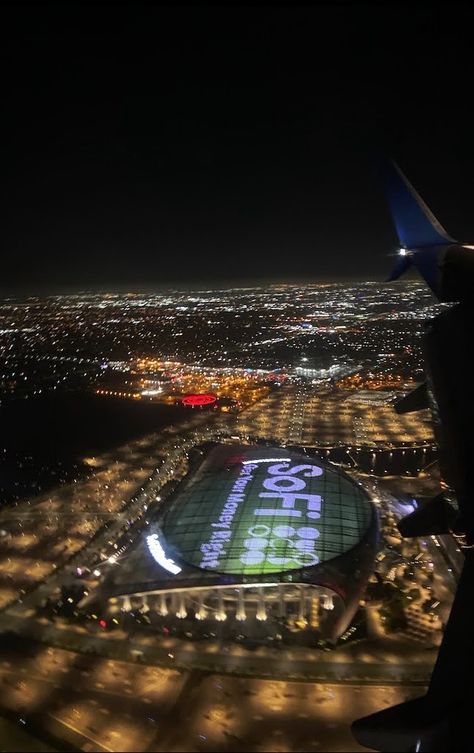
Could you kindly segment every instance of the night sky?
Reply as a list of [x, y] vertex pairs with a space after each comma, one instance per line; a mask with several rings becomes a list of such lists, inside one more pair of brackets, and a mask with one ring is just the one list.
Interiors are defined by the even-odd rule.
[[305, 280], [352, 278], [384, 279], [392, 263], [386, 256], [397, 247], [377, 172], [378, 155], [393, 156], [452, 235], [461, 240], [474, 242], [474, 121], [471, 113], [473, 69], [472, 34], [474, 14], [467, 6], [338, 4], [327, 6], [226, 6], [179, 7], [94, 5], [4, 6], [0, 12], [2, 79], [3, 252], [0, 290], [5, 293], [152, 288], [175, 284], [244, 283], [252, 279]]

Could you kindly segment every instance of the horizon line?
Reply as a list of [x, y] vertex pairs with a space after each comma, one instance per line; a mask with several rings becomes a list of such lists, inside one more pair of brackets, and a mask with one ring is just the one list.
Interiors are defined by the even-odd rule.
[[[173, 292], [187, 292], [193, 290], [240, 290], [265, 287], [336, 285], [355, 284], [377, 284], [384, 285], [389, 284], [386, 279], [368, 278], [364, 276], [348, 277], [323, 276], [311, 279], [293, 278], [254, 278], [235, 280], [203, 280], [190, 282], [174, 281], [153, 285], [143, 283], [134, 285], [112, 284], [108, 287], [95, 285], [79, 285], [29, 286], [0, 289], [0, 295], [1, 299], [10, 298], [39, 297], [69, 295], [94, 294], [127, 294]], [[407, 278], [400, 284], [417, 282], [416, 278], [412, 279]]]

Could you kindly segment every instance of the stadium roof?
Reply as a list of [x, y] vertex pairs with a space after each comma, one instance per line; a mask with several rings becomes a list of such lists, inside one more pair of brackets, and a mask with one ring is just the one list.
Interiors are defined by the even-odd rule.
[[310, 567], [342, 555], [360, 542], [372, 521], [372, 506], [360, 488], [339, 471], [301, 453], [280, 448], [222, 445], [211, 450], [195, 474], [191, 474], [185, 486], [179, 490], [161, 525], [166, 544], [174, 559], [202, 569], [245, 576], [269, 574]]
[[305, 583], [332, 588], [344, 598], [357, 601], [371, 570], [377, 542], [377, 520], [372, 503], [360, 486], [337, 468], [299, 450], [258, 445], [221, 444], [196, 447], [190, 458], [190, 470], [168, 499], [154, 505], [148, 514], [149, 524], [121, 559], [119, 566], [112, 568], [96, 593], [96, 598], [108, 598], [120, 594], [245, 584]]

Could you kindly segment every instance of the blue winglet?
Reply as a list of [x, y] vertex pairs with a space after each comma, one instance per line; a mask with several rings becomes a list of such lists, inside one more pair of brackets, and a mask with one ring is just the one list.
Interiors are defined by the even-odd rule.
[[395, 163], [391, 162], [384, 164], [384, 175], [387, 198], [393, 220], [401, 246], [407, 249], [412, 249], [450, 244], [457, 242], [450, 237], [422, 199]]
[[390, 282], [396, 280], [404, 274], [410, 266], [411, 260], [409, 256], [400, 256], [397, 261], [387, 281]]

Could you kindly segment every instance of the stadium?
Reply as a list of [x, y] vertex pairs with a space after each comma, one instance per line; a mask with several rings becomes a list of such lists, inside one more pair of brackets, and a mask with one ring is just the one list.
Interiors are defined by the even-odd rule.
[[99, 588], [101, 613], [107, 618], [145, 615], [149, 626], [173, 625], [205, 631], [220, 623], [220, 635], [234, 635], [245, 630], [246, 635], [288, 635], [304, 631], [333, 642], [347, 629], [358, 607], [372, 570], [377, 544], [377, 519], [374, 507], [364, 490], [341, 470], [298, 448], [222, 443], [195, 447], [189, 454], [189, 470], [168, 497], [147, 510], [147, 527], [119, 564], [112, 569]]

